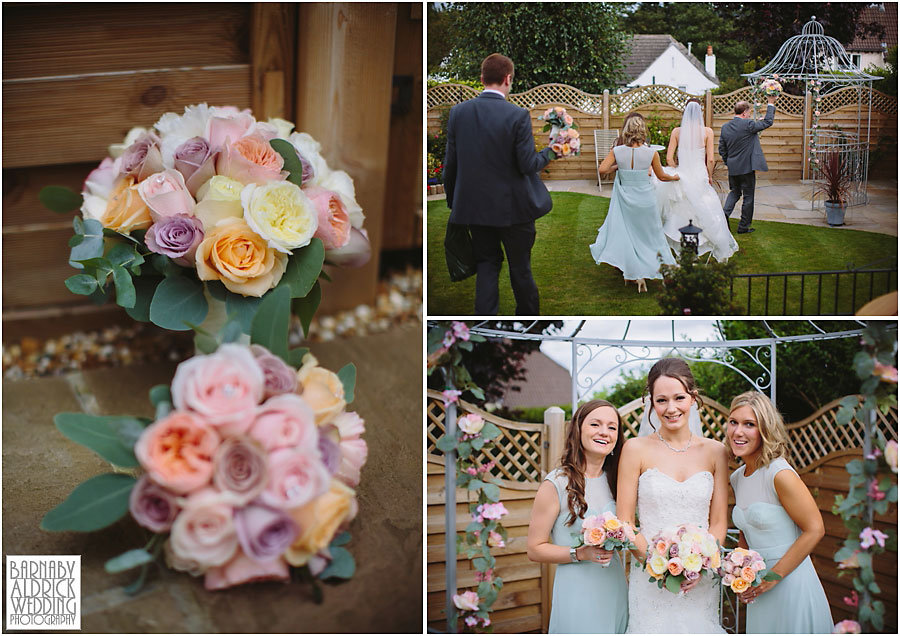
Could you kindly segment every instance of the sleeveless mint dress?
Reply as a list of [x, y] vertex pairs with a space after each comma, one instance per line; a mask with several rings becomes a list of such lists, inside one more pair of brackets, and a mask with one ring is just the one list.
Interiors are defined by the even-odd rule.
[[596, 264], [606, 263], [620, 269], [627, 280], [662, 278], [659, 269], [660, 263], [675, 264], [675, 259], [670, 248], [664, 231], [655, 188], [648, 174], [655, 151], [648, 147], [631, 148], [623, 145], [613, 149], [618, 167], [608, 212], [596, 240], [589, 248]]
[[[742, 466], [729, 477], [737, 499], [732, 516], [735, 526], [742, 531], [750, 549], [760, 553], [769, 568], [775, 565], [802, 533], [782, 506], [774, 486], [775, 475], [782, 470], [794, 470], [784, 458], [777, 458], [767, 466], [759, 468], [749, 477], [744, 476], [746, 466]], [[773, 588], [759, 596], [747, 608], [746, 633], [832, 633], [834, 623], [826, 596], [809, 555], [800, 565]]]
[[[620, 556], [617, 552], [607, 568], [593, 562], [566, 563], [557, 565], [553, 588], [549, 633], [608, 634], [625, 632], [628, 621], [628, 594], [624, 571]], [[552, 543], [568, 547], [574, 543], [572, 533], [580, 533], [582, 520], [578, 519], [570, 526], [566, 526], [565, 522], [569, 515], [566, 490], [567, 478], [559, 468], [549, 473], [545, 479], [553, 483], [556, 488], [561, 511], [554, 524], [551, 535]], [[615, 511], [615, 504], [609, 488], [606, 475], [585, 480], [585, 500], [588, 505], [587, 516]]]

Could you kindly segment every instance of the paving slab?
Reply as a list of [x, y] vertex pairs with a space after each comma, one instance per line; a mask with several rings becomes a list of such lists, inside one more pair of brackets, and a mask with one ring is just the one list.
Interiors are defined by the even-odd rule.
[[169, 570], [154, 570], [141, 594], [129, 598], [120, 587], [133, 581], [134, 573], [107, 575], [102, 568], [107, 559], [145, 543], [147, 534], [128, 518], [95, 533], [49, 533], [39, 530], [40, 519], [86, 478], [109, 471], [109, 466], [88, 450], [62, 437], [51, 421], [56, 412], [89, 409], [105, 414], [153, 415], [146, 393], [153, 385], [170, 382], [176, 363], [88, 371], [65, 378], [45, 378], [3, 382], [3, 554], [80, 554], [82, 558], [82, 633], [422, 633], [422, 460], [421, 443], [422, 401], [422, 328], [418, 325], [399, 327], [387, 333], [314, 344], [313, 351], [323, 366], [336, 370], [351, 361], [357, 365], [357, 382], [353, 407], [365, 420], [369, 454], [358, 491], [359, 513], [349, 529], [353, 537], [348, 547], [358, 562], [354, 579], [337, 585], [324, 584], [324, 603], [316, 604], [306, 583], [258, 583], [211, 593], [203, 588], [202, 579]]

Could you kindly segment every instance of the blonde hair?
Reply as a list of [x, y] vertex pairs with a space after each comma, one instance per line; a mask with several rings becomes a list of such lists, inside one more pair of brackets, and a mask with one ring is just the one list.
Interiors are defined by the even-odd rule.
[[624, 124], [622, 135], [623, 145], [631, 147], [634, 143], [645, 144], [647, 139], [647, 131], [642, 117], [633, 117]]
[[[789, 460], [789, 441], [783, 418], [769, 398], [757, 391], [748, 391], [735, 397], [732, 401], [729, 412], [729, 417], [738, 407], [747, 406], [752, 409], [757, 419], [757, 424], [762, 443], [761, 450], [757, 463], [758, 467], [766, 466], [775, 459], [781, 457]], [[731, 459], [735, 459], [729, 443], [728, 450]]]

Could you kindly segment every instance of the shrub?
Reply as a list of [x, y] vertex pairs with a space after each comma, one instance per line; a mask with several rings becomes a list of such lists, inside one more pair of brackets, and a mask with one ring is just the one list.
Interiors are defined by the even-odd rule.
[[682, 249], [677, 265], [662, 265], [660, 271], [663, 276], [663, 289], [657, 299], [664, 315], [697, 315], [701, 316], [734, 315], [738, 310], [729, 297], [731, 278], [736, 268], [732, 261], [721, 263], [714, 260], [704, 263], [690, 249]]

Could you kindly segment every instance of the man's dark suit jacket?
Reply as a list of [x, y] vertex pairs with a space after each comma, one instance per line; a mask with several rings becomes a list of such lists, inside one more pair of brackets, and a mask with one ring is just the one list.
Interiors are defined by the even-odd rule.
[[551, 198], [538, 173], [550, 162], [550, 149], [535, 152], [530, 112], [509, 102], [496, 93], [482, 93], [477, 97], [452, 107], [448, 122], [446, 154], [444, 160], [444, 182], [447, 204], [451, 210], [450, 223], [504, 227], [534, 220], [549, 212], [552, 206]]
[[767, 164], [759, 140], [758, 133], [772, 125], [774, 121], [775, 105], [769, 104], [764, 120], [744, 119], [736, 116], [730, 121], [723, 124], [720, 134], [719, 153], [728, 168], [729, 175], [737, 175], [748, 174], [754, 171], [768, 171]]

